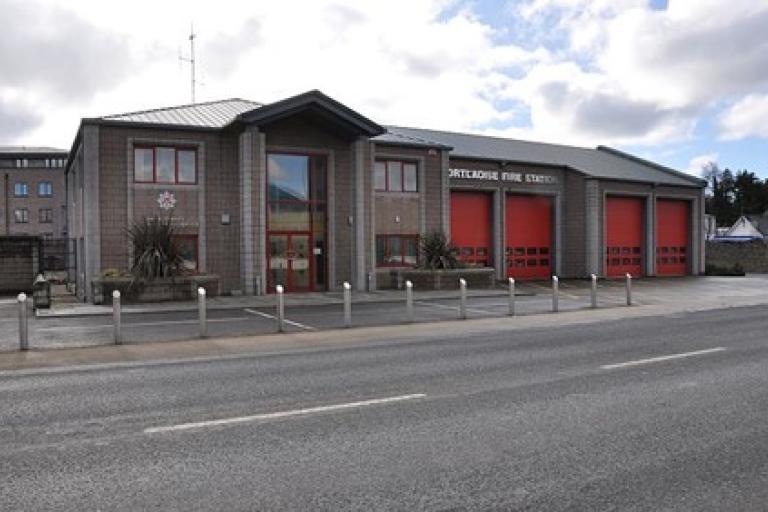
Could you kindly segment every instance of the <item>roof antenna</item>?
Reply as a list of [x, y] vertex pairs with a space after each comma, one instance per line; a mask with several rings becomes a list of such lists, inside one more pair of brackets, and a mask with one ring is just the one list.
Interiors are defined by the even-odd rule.
[[185, 57], [179, 54], [179, 60], [181, 61], [190, 63], [191, 67], [191, 103], [194, 104], [196, 103], [195, 95], [196, 81], [196, 68], [195, 47], [194, 43], [196, 36], [194, 32], [194, 28], [192, 22], [190, 25], [191, 28], [189, 37], [190, 47], [190, 57]]

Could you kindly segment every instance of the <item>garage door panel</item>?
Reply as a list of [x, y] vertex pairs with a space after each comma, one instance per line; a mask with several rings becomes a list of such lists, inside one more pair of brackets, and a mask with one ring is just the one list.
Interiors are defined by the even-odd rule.
[[528, 195], [508, 195], [506, 201], [506, 218], [507, 240], [505, 254], [507, 269], [507, 275], [516, 279], [547, 279], [552, 275], [553, 261], [552, 239], [553, 219], [553, 202], [551, 197]]
[[451, 242], [458, 249], [459, 259], [469, 266], [482, 267], [491, 266], [492, 228], [492, 197], [490, 193], [455, 191], [451, 191]]
[[643, 276], [643, 251], [644, 243], [643, 198], [613, 197], [609, 196], [606, 200], [605, 216], [606, 228], [605, 260], [606, 266], [606, 275], [615, 277], [630, 274], [634, 276]]
[[688, 273], [689, 265], [689, 233], [690, 205], [688, 201], [676, 200], [657, 200], [656, 207], [656, 274], [664, 276], [684, 275]]

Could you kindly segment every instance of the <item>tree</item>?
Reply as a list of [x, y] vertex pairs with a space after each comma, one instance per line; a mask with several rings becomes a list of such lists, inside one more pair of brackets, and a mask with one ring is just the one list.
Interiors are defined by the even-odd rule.
[[711, 162], [703, 168], [702, 176], [707, 182], [706, 212], [715, 216], [719, 226], [730, 226], [737, 220], [740, 215], [761, 214], [768, 210], [768, 180], [762, 180], [755, 173], [745, 170], [739, 170], [735, 174], [728, 168], [721, 170], [716, 163]]

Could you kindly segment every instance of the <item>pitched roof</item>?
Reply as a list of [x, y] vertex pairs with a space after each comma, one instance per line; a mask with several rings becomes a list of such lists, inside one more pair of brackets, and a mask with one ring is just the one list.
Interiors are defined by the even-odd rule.
[[311, 90], [261, 107], [242, 114], [237, 118], [247, 123], [262, 124], [272, 122], [300, 112], [308, 112], [338, 126], [351, 133], [366, 135], [370, 137], [380, 135], [386, 132], [385, 128], [343, 104], [317, 90]]
[[97, 119], [104, 121], [214, 129], [221, 129], [238, 120], [267, 120], [311, 103], [318, 103], [324, 110], [331, 111], [346, 123], [371, 135], [380, 134], [371, 139], [379, 143], [443, 148], [450, 149], [451, 156], [564, 167], [573, 169], [591, 177], [694, 187], [705, 186], [703, 180], [611, 148], [603, 146], [593, 148], [579, 147], [426, 129], [388, 126], [383, 134], [379, 125], [317, 91], [311, 91], [267, 105], [237, 98], [104, 116]]
[[0, 146], [0, 154], [11, 155], [45, 155], [49, 154], [66, 155], [68, 150], [44, 146]]
[[238, 98], [231, 98], [222, 100], [162, 108], [105, 116], [98, 119], [109, 121], [166, 125], [173, 125], [206, 128], [223, 128], [232, 122], [241, 114], [259, 108], [263, 104]]
[[764, 235], [768, 235], [768, 212], [765, 212], [761, 214], [749, 214], [745, 215], [754, 226]]
[[378, 142], [393, 143], [407, 140], [415, 144], [427, 146], [449, 146], [451, 156], [510, 162], [537, 164], [571, 168], [592, 177], [698, 187], [705, 186], [703, 180], [608, 147], [602, 146], [590, 148], [527, 141], [497, 137], [424, 129], [388, 126], [388, 133], [373, 140]]

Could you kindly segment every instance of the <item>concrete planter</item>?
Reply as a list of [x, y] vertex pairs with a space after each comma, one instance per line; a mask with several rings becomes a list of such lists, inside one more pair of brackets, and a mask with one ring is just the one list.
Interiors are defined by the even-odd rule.
[[186, 301], [197, 300], [197, 288], [201, 286], [206, 289], [208, 298], [220, 295], [220, 280], [218, 275], [195, 275], [193, 276], [182, 276], [139, 283], [131, 287], [131, 277], [103, 277], [93, 280], [91, 284], [95, 304], [111, 304], [113, 290], [119, 290], [121, 294], [123, 303], [136, 303], [174, 301]]
[[466, 280], [469, 289], [489, 289], [495, 287], [495, 268], [467, 268], [465, 269], [437, 270], [413, 269], [398, 269], [390, 271], [391, 283], [396, 289], [404, 289], [406, 280], [410, 280], [416, 290], [446, 290], [459, 289], [459, 279], [462, 278]]

